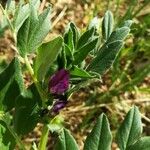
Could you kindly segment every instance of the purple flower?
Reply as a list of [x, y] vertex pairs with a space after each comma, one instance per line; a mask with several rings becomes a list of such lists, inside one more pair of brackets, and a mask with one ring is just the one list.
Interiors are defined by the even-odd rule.
[[56, 101], [54, 104], [53, 109], [52, 109], [54, 113], [59, 113], [59, 111], [65, 107], [67, 103], [67, 101], [66, 101], [58, 100], [60, 101]]
[[58, 71], [50, 78], [49, 85], [49, 91], [53, 94], [61, 94], [65, 92], [69, 87], [69, 72], [67, 71], [68, 70], [62, 69]]

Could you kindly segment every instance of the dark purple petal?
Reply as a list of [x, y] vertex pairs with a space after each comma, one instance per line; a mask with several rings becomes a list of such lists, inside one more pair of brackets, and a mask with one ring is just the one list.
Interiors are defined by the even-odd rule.
[[61, 94], [63, 93], [68, 89], [69, 85], [69, 72], [67, 70], [63, 69], [62, 69], [58, 71], [51, 77], [51, 78], [49, 82], [49, 91], [53, 94]]
[[67, 102], [68, 101], [64, 101], [60, 100], [61, 101], [56, 101], [53, 107], [53, 112], [57, 113], [66, 106]]

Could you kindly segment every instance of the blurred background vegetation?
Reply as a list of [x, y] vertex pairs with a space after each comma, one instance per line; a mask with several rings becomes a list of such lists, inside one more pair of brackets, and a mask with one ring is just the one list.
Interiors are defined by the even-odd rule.
[[[78, 91], [72, 96], [68, 105], [64, 110], [62, 110], [60, 115], [64, 118], [64, 125], [68, 127], [72, 132], [82, 150], [84, 139], [89, 132], [95, 120], [102, 112], [106, 113], [110, 121], [113, 133], [115, 133], [126, 113], [133, 104], [137, 105], [142, 113], [142, 117], [145, 135], [150, 135], [150, 0], [43, 0], [42, 3], [41, 9], [51, 3], [52, 7], [52, 12], [51, 16], [52, 24], [52, 29], [47, 38], [49, 39], [59, 34], [63, 34], [68, 23], [71, 21], [75, 22], [78, 27], [83, 31], [85, 30], [87, 26], [94, 17], [98, 17], [102, 22], [102, 17], [107, 10], [111, 10], [113, 13], [116, 25], [121, 25], [125, 20], [129, 19], [133, 20], [133, 23], [130, 34], [127, 38], [124, 46], [110, 70], [102, 76], [102, 82], [95, 82]], [[2, 16], [2, 12], [0, 12], [0, 73], [14, 57], [15, 52], [14, 43], [12, 36], [8, 28], [7, 21]], [[38, 125], [35, 130], [24, 138], [25, 143], [29, 144], [37, 140], [40, 135], [40, 125]], [[24, 78], [26, 85], [28, 85], [30, 81], [30, 77], [25, 71]], [[53, 141], [50, 135], [49, 149], [52, 149]], [[114, 144], [112, 145], [112, 149], [117, 149], [114, 137]], [[6, 1], [2, 0], [0, 2], [5, 6]], [[12, 5], [10, 16], [11, 17], [13, 11], [13, 7]], [[101, 32], [101, 28], [98, 26], [99, 32]]]

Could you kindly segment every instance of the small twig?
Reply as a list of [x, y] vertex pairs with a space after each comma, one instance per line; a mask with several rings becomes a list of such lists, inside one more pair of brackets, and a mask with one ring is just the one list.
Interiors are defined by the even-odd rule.
[[89, 106], [84, 106], [82, 105], [77, 107], [73, 109], [72, 107], [68, 109], [70, 110], [66, 111], [64, 112], [66, 113], [70, 113], [68, 114], [73, 113], [77, 112], [76, 113], [78, 112], [90, 110], [102, 107], [105, 107], [107, 105], [105, 104], [101, 104], [97, 105]]
[[125, 100], [122, 102], [131, 103], [144, 103], [149, 102], [150, 104], [150, 99], [139, 99], [135, 100]]
[[53, 11], [50, 16], [50, 20], [51, 19], [58, 13], [55, 11]]
[[59, 22], [64, 15], [66, 10], [67, 10], [67, 6], [64, 7], [64, 8], [57, 17], [54, 21], [51, 26], [51, 29]]
[[10, 46], [10, 48], [16, 52], [18, 55], [19, 53], [17, 49], [16, 46], [15, 47], [12, 43]]
[[42, 12], [46, 3], [46, 0], [42, 0], [39, 10], [40, 14]]
[[150, 118], [146, 117], [145, 115], [141, 114], [141, 117], [146, 121], [150, 123]]

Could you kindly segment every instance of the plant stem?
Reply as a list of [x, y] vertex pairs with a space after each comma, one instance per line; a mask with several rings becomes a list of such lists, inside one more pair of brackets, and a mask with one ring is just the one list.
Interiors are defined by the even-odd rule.
[[31, 76], [35, 83], [36, 82], [37, 82], [35, 77], [34, 76], [34, 72], [31, 65], [30, 64], [30, 63], [28, 59], [27, 54], [24, 59], [25, 61], [25, 63], [29, 72]]
[[[34, 72], [30, 63], [27, 56], [25, 56], [24, 60], [28, 70], [33, 80], [33, 82], [34, 82], [37, 89], [39, 93], [42, 100], [42, 106], [44, 106], [45, 95], [44, 94], [39, 84], [37, 79], [34, 74]], [[46, 148], [46, 146], [48, 138], [48, 134], [49, 130], [47, 126], [47, 124], [44, 124], [42, 132], [42, 134], [39, 145], [39, 150], [45, 150]]]
[[46, 123], [43, 127], [42, 134], [39, 145], [39, 148], [37, 149], [42, 150], [46, 150], [47, 140], [48, 142], [48, 136], [49, 130], [47, 126], [47, 125]]
[[36, 77], [35, 77], [33, 69], [28, 59], [27, 54], [24, 59], [25, 63], [30, 74], [37, 89], [39, 93], [42, 100], [42, 106], [44, 106], [44, 102], [46, 98], [44, 93], [43, 90], [42, 90], [40, 85]]

